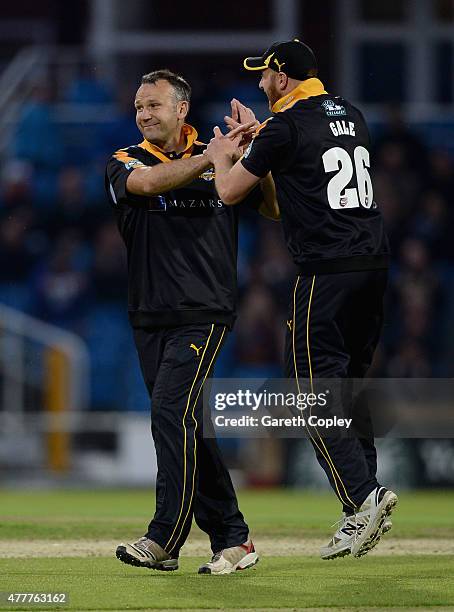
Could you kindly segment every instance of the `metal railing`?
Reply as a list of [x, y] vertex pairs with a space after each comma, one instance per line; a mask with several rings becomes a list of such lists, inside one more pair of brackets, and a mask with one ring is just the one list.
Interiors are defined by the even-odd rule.
[[[28, 47], [20, 51], [11, 61], [0, 75], [0, 157], [4, 155], [9, 148], [24, 105], [32, 99], [33, 91], [40, 85], [51, 85], [55, 95], [55, 99], [52, 103], [52, 110], [53, 120], [57, 123], [101, 123], [110, 120], [115, 110], [115, 103], [98, 104], [72, 103], [64, 101], [64, 95], [68, 87], [78, 76], [82, 67], [92, 65], [92, 60], [89, 54], [82, 49], [74, 47], [65, 47], [43, 46], [36, 45]], [[97, 64], [97, 69], [102, 68], [101, 64]]]
[[29, 97], [35, 85], [35, 81], [31, 76], [37, 73], [38, 67], [44, 63], [47, 54], [45, 48], [36, 46], [22, 49], [12, 60], [0, 76], [0, 154], [6, 149], [10, 142], [16, 118], [19, 110], [23, 104]]
[[[47, 461], [50, 468], [56, 471], [63, 471], [69, 467], [69, 435], [61, 425], [61, 420], [63, 415], [88, 408], [89, 396], [89, 355], [86, 345], [78, 336], [6, 306], [0, 304], [0, 377], [2, 385], [0, 400], [0, 410], [2, 425], [0, 432], [0, 446], [9, 443], [11, 431], [19, 432], [24, 430], [27, 411], [32, 408], [45, 415], [49, 425], [47, 431]], [[39, 406], [27, 406], [27, 390], [30, 386], [39, 388]]]

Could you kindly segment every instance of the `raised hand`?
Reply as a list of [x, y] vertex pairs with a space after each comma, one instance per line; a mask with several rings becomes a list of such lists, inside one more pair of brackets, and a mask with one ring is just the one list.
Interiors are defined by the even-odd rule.
[[224, 120], [229, 131], [235, 130], [237, 128], [241, 125], [250, 124], [250, 128], [246, 131], [243, 130], [243, 137], [239, 145], [243, 148], [249, 144], [257, 128], [259, 127], [260, 123], [256, 118], [254, 112], [243, 104], [238, 100], [234, 98], [231, 102], [231, 117], [225, 116]]
[[215, 158], [221, 156], [225, 156], [230, 157], [233, 161], [237, 161], [243, 153], [243, 150], [241, 144], [245, 133], [247, 134], [254, 124], [252, 121], [245, 124], [240, 124], [226, 135], [223, 134], [218, 126], [213, 129], [214, 135], [204, 153], [210, 162], [214, 164]]
[[244, 139], [245, 135], [250, 134], [251, 130], [255, 130], [256, 121], [251, 121], [239, 124], [234, 128], [225, 136], [226, 138], [235, 139], [241, 135], [241, 138]]

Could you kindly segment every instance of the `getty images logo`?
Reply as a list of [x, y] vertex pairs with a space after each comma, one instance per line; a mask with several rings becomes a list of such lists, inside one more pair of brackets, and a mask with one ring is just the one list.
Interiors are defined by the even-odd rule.
[[327, 397], [329, 391], [317, 393], [287, 393], [262, 391], [257, 393], [249, 390], [240, 389], [235, 392], [227, 393], [215, 393], [214, 409], [221, 412], [227, 408], [240, 407], [245, 407], [253, 411], [257, 411], [260, 407], [266, 408], [285, 407], [292, 407], [302, 411], [309, 407], [324, 407], [327, 403]]

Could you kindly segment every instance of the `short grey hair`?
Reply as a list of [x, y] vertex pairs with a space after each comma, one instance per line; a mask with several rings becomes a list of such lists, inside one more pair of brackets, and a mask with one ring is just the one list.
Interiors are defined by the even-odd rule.
[[149, 73], [142, 76], [141, 84], [154, 84], [160, 80], [165, 80], [173, 87], [175, 95], [176, 101], [185, 101], [190, 102], [191, 92], [191, 87], [183, 77], [174, 73], [168, 69], [161, 69]]

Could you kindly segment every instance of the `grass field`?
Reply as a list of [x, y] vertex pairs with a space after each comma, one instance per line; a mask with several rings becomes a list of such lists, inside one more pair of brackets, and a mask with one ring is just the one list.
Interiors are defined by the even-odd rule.
[[3, 600], [0, 609], [126, 610], [163, 609], [298, 609], [335, 607], [346, 610], [431, 608], [454, 609], [454, 492], [406, 493], [400, 495], [400, 503], [393, 517], [394, 525], [391, 533], [383, 537], [376, 549], [362, 559], [346, 558], [328, 562], [318, 559], [318, 547], [333, 532], [330, 526], [338, 517], [339, 507], [331, 495], [278, 491], [240, 492], [240, 503], [251, 529], [261, 560], [254, 569], [228, 576], [214, 577], [196, 575], [197, 566], [210, 555], [207, 538], [194, 526], [189, 542], [182, 550], [180, 571], [166, 574], [124, 565], [114, 558], [114, 548], [119, 541], [135, 539], [142, 534], [153, 510], [154, 495], [145, 491], [72, 491], [0, 491], [0, 592], [65, 592], [69, 594], [69, 603], [59, 607], [51, 605], [10, 605]]

